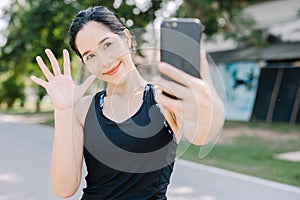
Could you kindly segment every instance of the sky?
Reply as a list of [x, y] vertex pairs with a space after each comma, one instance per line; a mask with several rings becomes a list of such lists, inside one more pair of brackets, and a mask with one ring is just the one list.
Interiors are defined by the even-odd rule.
[[3, 26], [3, 21], [2, 17], [3, 11], [2, 13], [2, 8], [8, 5], [10, 1], [11, 0], [0, 0], [0, 17], [1, 15], [0, 22], [0, 26]]
[[[7, 6], [10, 0], [0, 0], [0, 30], [4, 30], [2, 29], [4, 28], [6, 23], [5, 22], [2, 17], [3, 11], [2, 13], [2, 8], [6, 6], [6, 4]], [[4, 45], [3, 42], [4, 44], [5, 40], [2, 35], [0, 31], [0, 46]]]

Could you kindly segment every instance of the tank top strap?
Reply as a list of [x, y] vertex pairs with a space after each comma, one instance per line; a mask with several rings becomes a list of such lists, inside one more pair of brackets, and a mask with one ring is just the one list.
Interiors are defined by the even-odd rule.
[[[147, 83], [145, 90], [144, 99], [145, 100], [147, 101], [148, 105], [153, 106], [151, 105], [155, 105], [160, 109], [156, 101], [155, 100], [155, 87], [153, 83]], [[175, 134], [174, 133], [171, 127], [167, 121], [168, 120], [164, 119], [164, 125], [167, 129], [168, 131], [171, 135], [174, 141], [176, 142]]]
[[157, 103], [156, 102], [154, 96], [154, 85], [151, 83], [147, 83], [144, 90], [143, 101], [147, 101], [148, 105], [152, 105]]
[[101, 110], [103, 109], [104, 99], [104, 98], [106, 94], [106, 90], [103, 90], [99, 92], [95, 95], [96, 106]]

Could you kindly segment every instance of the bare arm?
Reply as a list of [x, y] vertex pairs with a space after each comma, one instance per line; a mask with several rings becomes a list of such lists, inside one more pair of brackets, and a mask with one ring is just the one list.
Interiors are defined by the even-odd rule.
[[79, 124], [77, 119], [73, 117], [74, 113], [72, 108], [62, 110], [56, 109], [54, 114], [55, 116], [55, 131], [52, 150], [52, 154], [49, 173], [53, 191], [54, 193], [63, 198], [71, 197], [77, 190], [80, 184], [81, 178], [81, 174], [83, 155], [83, 141], [82, 143], [83, 133], [82, 128]]
[[83, 130], [76, 110], [81, 110], [80, 105], [81, 105], [82, 97], [89, 86], [93, 81], [95, 77], [91, 76], [80, 86], [75, 85], [72, 79], [70, 71], [70, 60], [68, 52], [64, 49], [64, 74], [61, 73], [60, 68], [56, 59], [52, 52], [46, 49], [46, 53], [51, 63], [53, 71], [53, 75], [48, 69], [41, 58], [37, 56], [37, 61], [48, 82], [36, 77], [32, 77], [32, 80], [46, 89], [54, 105], [55, 111], [54, 110], [55, 129], [50, 168], [50, 177], [52, 188], [55, 194], [63, 198], [71, 197], [77, 190], [81, 180], [81, 175], [83, 155]]
[[[193, 77], [174, 67], [163, 62], [159, 67], [160, 72], [177, 82], [169, 81], [156, 76], [154, 80], [158, 86], [155, 99], [163, 110], [164, 115], [175, 133], [177, 141], [183, 136], [192, 143], [198, 145], [202, 145], [207, 143], [217, 136], [223, 125], [224, 121], [225, 110], [224, 105], [215, 88], [211, 79], [206, 58], [205, 51], [201, 49], [201, 70], [200, 70], [202, 77], [201, 79]], [[173, 99], [166, 96], [161, 92], [163, 91], [179, 98], [180, 99]]]

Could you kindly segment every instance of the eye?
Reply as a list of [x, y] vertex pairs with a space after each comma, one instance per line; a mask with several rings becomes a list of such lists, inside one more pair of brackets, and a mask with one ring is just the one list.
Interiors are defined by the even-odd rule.
[[112, 43], [110, 42], [108, 42], [103, 45], [104, 49], [108, 48]]
[[89, 54], [86, 58], [87, 61], [94, 57], [96, 55], [92, 54]]

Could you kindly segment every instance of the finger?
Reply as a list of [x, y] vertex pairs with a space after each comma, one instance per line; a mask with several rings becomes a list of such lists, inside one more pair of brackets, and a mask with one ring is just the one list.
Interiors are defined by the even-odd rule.
[[158, 64], [158, 69], [161, 73], [165, 75], [171, 79], [184, 86], [188, 87], [190, 78], [194, 78], [192, 76], [177, 68], [167, 63], [163, 62], [162, 62]]
[[188, 97], [189, 95], [189, 90], [188, 88], [181, 85], [172, 81], [169, 81], [162, 78], [158, 76], [153, 78], [153, 82], [157, 85], [165, 92], [178, 98], [179, 99], [184, 99]]
[[45, 52], [47, 55], [50, 61], [53, 71], [54, 74], [56, 75], [60, 75], [61, 73], [60, 69], [59, 64], [56, 58], [50, 49], [46, 49]]
[[95, 80], [96, 76], [94, 75], [90, 75], [80, 86], [82, 90], [82, 92], [86, 92], [87, 90], [93, 82]]
[[64, 74], [67, 75], [71, 75], [70, 64], [70, 58], [69, 53], [65, 48], [63, 51], [64, 62], [63, 67], [64, 65]]
[[52, 79], [54, 77], [52, 73], [50, 72], [48, 68], [45, 64], [40, 56], [37, 56], [36, 59], [37, 62], [44, 75], [48, 81]]
[[157, 88], [156, 87], [155, 94], [155, 100], [159, 105], [164, 107], [169, 110], [170, 110], [175, 113], [180, 113], [181, 109], [181, 103], [182, 101], [174, 99], [168, 97], [163, 94], [161, 89]]
[[45, 88], [46, 88], [47, 82], [41, 79], [34, 76], [31, 76], [31, 80], [38, 84], [39, 85], [40, 85]]

